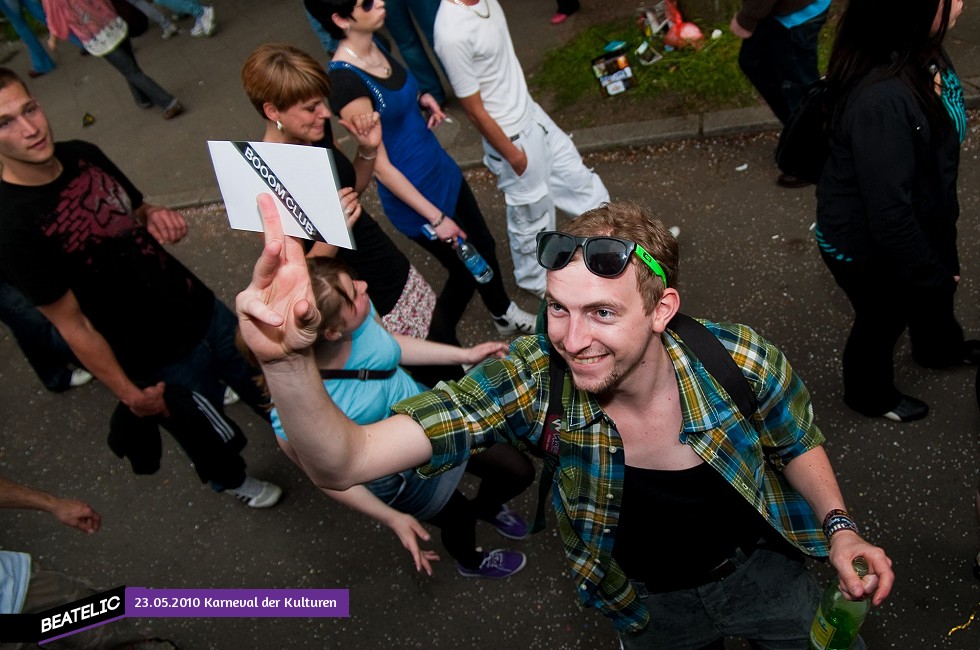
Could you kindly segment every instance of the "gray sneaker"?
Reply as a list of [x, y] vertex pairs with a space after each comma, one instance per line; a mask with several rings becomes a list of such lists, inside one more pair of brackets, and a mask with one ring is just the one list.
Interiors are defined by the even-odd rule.
[[224, 491], [244, 502], [248, 507], [259, 509], [272, 507], [278, 503], [282, 494], [282, 489], [271, 483], [259, 480], [247, 475], [240, 487]]

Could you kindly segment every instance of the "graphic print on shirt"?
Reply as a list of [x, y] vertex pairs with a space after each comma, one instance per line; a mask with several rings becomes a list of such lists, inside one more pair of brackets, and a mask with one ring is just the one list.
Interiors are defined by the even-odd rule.
[[122, 238], [134, 240], [141, 255], [159, 255], [162, 251], [147, 240], [149, 235], [139, 224], [133, 215], [131, 201], [121, 185], [101, 168], [85, 160], [79, 160], [79, 172], [59, 194], [59, 202], [42, 227], [44, 235], [58, 241], [61, 249], [69, 255], [78, 256], [82, 264], [89, 267], [95, 262], [90, 250], [96, 250], [110, 242]]

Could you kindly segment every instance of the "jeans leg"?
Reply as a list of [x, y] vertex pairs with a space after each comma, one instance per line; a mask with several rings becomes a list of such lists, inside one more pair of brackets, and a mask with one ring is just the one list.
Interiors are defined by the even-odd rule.
[[71, 373], [68, 364], [80, 365], [74, 355], [55, 327], [14, 287], [6, 283], [0, 282], [0, 321], [7, 325], [16, 341], [33, 369], [47, 389], [58, 393], [68, 389]]
[[165, 29], [174, 24], [163, 15], [163, 13], [152, 3], [145, 0], [127, 0], [130, 4], [156, 23], [160, 28]]
[[143, 72], [136, 61], [130, 39], [126, 38], [111, 52], [103, 57], [106, 61], [120, 72], [126, 80], [137, 104], [145, 104], [149, 101], [162, 108], [168, 108], [175, 99], [171, 95]]
[[436, 69], [429, 57], [415, 23], [418, 20], [418, 27], [429, 41], [430, 47], [433, 42], [433, 26], [439, 3], [431, 0], [394, 0], [386, 4], [386, 12], [385, 25], [397, 45], [403, 59], [417, 81], [421, 92], [431, 94], [442, 105], [445, 101], [445, 95]]
[[320, 42], [325, 52], [332, 55], [336, 50], [339, 42], [331, 36], [323, 27], [317, 19], [306, 10], [306, 15], [311, 28]]
[[200, 2], [193, 0], [154, 0], [154, 1], [170, 10], [174, 13], [180, 15], [188, 15], [198, 19], [203, 13], [203, 8]]
[[269, 421], [270, 399], [260, 387], [257, 382], [262, 372], [250, 364], [242, 354], [236, 344], [238, 321], [233, 312], [220, 301], [216, 299], [212, 321], [207, 337], [207, 342], [212, 356], [211, 363], [215, 370], [216, 376], [226, 385], [231, 387], [253, 411], [265, 420]]
[[[54, 69], [55, 64], [45, 49], [22, 16], [20, 3], [16, 0], [0, 0], [0, 11], [8, 20], [28, 50], [33, 70], [40, 73], [45, 73]], [[43, 19], [43, 10], [41, 14]]]
[[764, 18], [759, 24], [751, 37], [743, 41], [739, 55], [739, 65], [743, 71], [780, 121], [785, 124], [804, 96], [805, 90], [819, 79], [817, 64], [817, 49], [819, 32], [827, 18], [827, 11], [789, 30], [773, 17]]

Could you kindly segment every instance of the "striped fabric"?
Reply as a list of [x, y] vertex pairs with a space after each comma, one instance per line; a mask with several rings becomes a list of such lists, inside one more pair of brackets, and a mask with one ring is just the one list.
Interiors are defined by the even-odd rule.
[[[815, 515], [799, 494], [789, 486], [781, 471], [787, 463], [825, 440], [813, 421], [809, 394], [782, 354], [773, 346], [744, 325], [704, 323], [727, 347], [757, 394], [759, 408], [752, 421], [746, 421], [724, 391], [670, 330], [662, 339], [677, 371], [684, 419], [681, 438], [734, 487], [791, 543], [808, 555], [826, 557], [827, 547]], [[582, 605], [600, 608], [623, 631], [641, 630], [650, 620], [648, 611], [611, 555], [622, 495], [625, 463], [621, 437], [592, 395], [575, 389], [567, 376], [563, 394], [565, 419], [561, 427], [559, 470], [556, 474], [552, 503]], [[433, 445], [431, 463], [418, 470], [425, 476], [446, 470], [495, 442], [534, 446], [542, 434], [549, 391], [549, 346], [544, 336], [518, 338], [506, 359], [486, 361], [458, 383], [440, 384], [436, 389], [397, 404], [392, 410], [410, 415], [423, 426]]]

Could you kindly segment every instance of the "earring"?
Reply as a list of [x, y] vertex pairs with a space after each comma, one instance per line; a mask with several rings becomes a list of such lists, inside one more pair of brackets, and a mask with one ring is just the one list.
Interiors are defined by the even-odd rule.
[[282, 121], [277, 120], [276, 122], [276, 126], [277, 130], [281, 133], [283, 133], [283, 126], [281, 122]]

